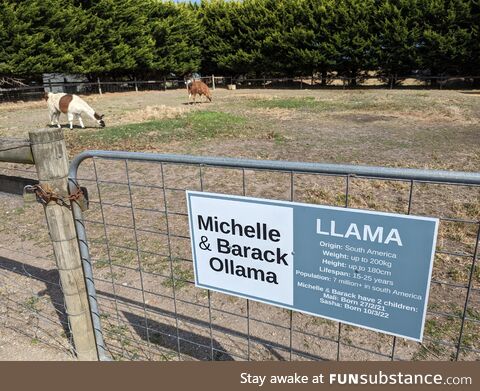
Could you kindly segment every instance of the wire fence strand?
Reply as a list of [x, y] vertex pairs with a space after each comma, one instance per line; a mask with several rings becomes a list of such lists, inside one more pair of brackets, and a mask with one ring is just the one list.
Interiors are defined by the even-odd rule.
[[[420, 177], [422, 184], [406, 175], [400, 179], [382, 172], [380, 177], [370, 174], [363, 176], [317, 171], [302, 166], [294, 170], [286, 166], [276, 169], [266, 163], [263, 169], [260, 163], [253, 167], [243, 163], [217, 165], [206, 159], [162, 159], [162, 155], [100, 153], [77, 163], [80, 168], [79, 176], [87, 182], [96, 184], [98, 195], [92, 194], [92, 207], [85, 215], [85, 223], [90, 233], [90, 248], [99, 302], [103, 303], [101, 316], [107, 346], [114, 359], [225, 360], [468, 360], [479, 359], [478, 345], [479, 302], [472, 299], [480, 293], [480, 282], [477, 263], [480, 220], [471, 204], [478, 201], [480, 190], [476, 179], [456, 184], [446, 179]], [[440, 223], [440, 239], [436, 250], [424, 341], [420, 343], [252, 301], [194, 287], [189, 231], [184, 191], [189, 189], [301, 202], [438, 217], [446, 216]], [[103, 186], [108, 186], [109, 199], [99, 198]], [[465, 209], [458, 210], [457, 197], [465, 201]], [[105, 321], [111, 315], [115, 317], [116, 323]]]

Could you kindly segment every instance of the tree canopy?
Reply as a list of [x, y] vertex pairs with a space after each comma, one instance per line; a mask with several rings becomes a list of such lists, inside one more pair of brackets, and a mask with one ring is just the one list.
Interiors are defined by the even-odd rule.
[[156, 0], [0, 0], [0, 75], [27, 76], [49, 72], [82, 73], [91, 77], [101, 75], [110, 77], [153, 76], [175, 75], [180, 77], [193, 72], [229, 75], [286, 76], [321, 74], [324, 80], [329, 73], [348, 76], [354, 81], [367, 72], [374, 72], [378, 75], [401, 77], [416, 73], [431, 75], [456, 74], [480, 76], [480, 0], [246, 0], [240, 1], [204, 0], [198, 4]]

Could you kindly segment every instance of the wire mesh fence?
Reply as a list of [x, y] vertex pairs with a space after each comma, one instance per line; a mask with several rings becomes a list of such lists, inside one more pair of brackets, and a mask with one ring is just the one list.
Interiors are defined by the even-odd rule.
[[[59, 276], [46, 225], [43, 209], [38, 204], [25, 205], [21, 196], [0, 192], [0, 334], [4, 334], [2, 330], [9, 329], [22, 336], [22, 343], [15, 337], [19, 356], [6, 357], [2, 355], [2, 359], [33, 359], [29, 352], [38, 345], [52, 347], [56, 353], [48, 356], [43, 355], [41, 359], [74, 359], [74, 352]], [[37, 179], [35, 166], [1, 162], [0, 167], [0, 176]]]
[[281, 89], [372, 89], [384, 88], [393, 89], [446, 89], [473, 88], [478, 87], [479, 76], [464, 77], [464, 76], [453, 77], [449, 76], [407, 76], [399, 77], [390, 75], [380, 76], [365, 75], [357, 77], [353, 77], [329, 75], [324, 77], [315, 77], [302, 76], [291, 78], [270, 78], [272, 77], [238, 79], [228, 78], [230, 84], [236, 84], [236, 88], [258, 88]]
[[[285, 77], [279, 78], [271, 77], [253, 78], [222, 76], [211, 75], [200, 78], [211, 87], [225, 88], [229, 85], [234, 85], [239, 89], [251, 88], [288, 89], [321, 89], [330, 88], [334, 89], [357, 88], [426, 88], [430, 89], [467, 88], [473, 88], [479, 84], [480, 76], [412, 76], [399, 78], [372, 76], [365, 76], [354, 78], [342, 76], [330, 76], [323, 78], [307, 76], [303, 77]], [[27, 86], [12, 88], [0, 88], [0, 102], [32, 101], [42, 99], [45, 92], [60, 92], [87, 95], [91, 94], [112, 93], [139, 91], [163, 91], [171, 89], [185, 88], [185, 79], [169, 79], [165, 78], [161, 80], [141, 80], [111, 81], [81, 82], [51, 82], [43, 85]]]
[[[75, 161], [73, 172], [79, 162], [78, 182], [89, 189], [90, 208], [83, 216], [76, 215], [77, 227], [85, 227], [91, 256], [83, 261], [93, 268], [98, 314], [103, 330], [102, 350], [115, 360], [478, 360], [480, 356], [479, 336], [480, 326], [480, 270], [477, 262], [480, 227], [480, 188], [477, 174], [463, 174], [461, 183], [436, 175], [428, 176], [389, 175], [390, 171], [334, 171], [319, 165], [272, 165], [264, 162], [243, 165], [241, 161], [187, 157], [170, 158], [160, 155], [92, 152]], [[185, 190], [194, 190], [390, 212], [438, 217], [440, 224], [423, 342], [419, 343], [317, 317], [195, 287], [194, 284]]]
[[128, 81], [109, 81], [87, 82], [50, 83], [42, 85], [0, 89], [0, 102], [34, 101], [43, 99], [44, 92], [61, 92], [71, 94], [79, 94], [84, 95], [108, 93], [114, 93], [138, 91], [162, 91], [174, 88], [181, 88], [185, 86], [184, 80], [169, 80], [165, 79], [160, 81], [138, 81], [134, 80]]

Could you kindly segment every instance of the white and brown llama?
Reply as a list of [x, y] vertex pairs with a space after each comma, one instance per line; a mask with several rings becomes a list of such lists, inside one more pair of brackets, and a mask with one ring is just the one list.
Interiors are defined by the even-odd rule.
[[85, 128], [81, 115], [84, 113], [98, 123], [99, 127], [105, 127], [105, 123], [103, 120], [103, 116], [96, 113], [94, 109], [89, 106], [83, 99], [76, 95], [61, 93], [53, 93], [49, 92], [44, 94], [44, 98], [47, 102], [49, 110], [51, 125], [57, 125], [60, 129], [59, 118], [61, 113], [66, 113], [70, 129], [73, 129], [73, 122], [74, 118], [77, 118], [81, 128]]

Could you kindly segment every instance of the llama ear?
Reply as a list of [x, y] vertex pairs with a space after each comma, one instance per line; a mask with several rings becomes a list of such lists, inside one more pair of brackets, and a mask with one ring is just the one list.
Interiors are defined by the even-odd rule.
[[104, 115], [103, 113], [101, 116], [100, 114], [100, 119], [103, 119]]

